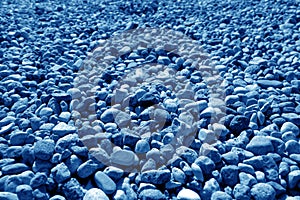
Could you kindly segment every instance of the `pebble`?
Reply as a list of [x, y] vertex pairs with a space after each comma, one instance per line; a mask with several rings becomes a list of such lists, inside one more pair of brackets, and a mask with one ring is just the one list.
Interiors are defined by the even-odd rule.
[[250, 200], [251, 197], [250, 192], [250, 187], [246, 186], [247, 185], [238, 184], [234, 187], [233, 192], [233, 196], [234, 196], [236, 200]]
[[122, 190], [117, 190], [113, 198], [115, 200], [128, 200], [128, 199], [124, 191]]
[[285, 145], [285, 149], [288, 154], [288, 155], [293, 154], [300, 154], [300, 143], [294, 140], [290, 140], [286, 142]]
[[113, 152], [111, 156], [111, 162], [119, 165], [126, 166], [130, 166], [136, 163], [136, 154], [135, 156], [134, 152], [127, 150], [118, 150], [114, 152]]
[[0, 192], [0, 199], [3, 200], [19, 200], [17, 194], [16, 194], [9, 192]]
[[186, 176], [184, 172], [180, 169], [176, 167], [173, 167], [172, 170], [173, 179], [178, 182], [182, 183], [183, 185], [186, 181]]
[[54, 152], [55, 146], [55, 144], [53, 140], [48, 139], [44, 139], [44, 140], [37, 141], [34, 145], [33, 149], [34, 151], [35, 157], [40, 159], [43, 160], [49, 160], [52, 156]]
[[98, 165], [92, 162], [94, 161], [91, 160], [89, 160], [85, 162], [80, 165], [77, 169], [77, 174], [80, 178], [84, 178], [83, 179], [88, 177], [95, 173], [98, 168]]
[[7, 175], [18, 174], [25, 171], [29, 169], [30, 168], [26, 165], [22, 163], [17, 163], [13, 164], [10, 164], [3, 167], [2, 166], [2, 170], [1, 170], [3, 175]]
[[299, 135], [299, 129], [294, 123], [290, 122], [285, 122], [282, 126], [280, 130], [280, 132], [284, 133], [286, 132], [290, 132], [290, 131], [294, 133], [296, 137], [297, 136]]
[[219, 191], [220, 191], [220, 186], [218, 182], [217, 183], [216, 179], [212, 178], [210, 179], [209, 180], [205, 182], [203, 189], [200, 193], [200, 195], [202, 200], [210, 200], [211, 198], [211, 196], [214, 192]]
[[205, 181], [204, 180], [204, 178], [202, 170], [200, 166], [194, 163], [192, 163], [191, 168], [195, 177], [197, 177], [195, 178], [201, 182]]
[[46, 173], [43, 173], [37, 172], [34, 176], [30, 181], [30, 186], [34, 189], [46, 184], [47, 180], [47, 176]]
[[291, 171], [288, 175], [288, 187], [292, 189], [296, 187], [298, 184], [299, 186], [300, 178], [300, 170], [293, 170], [295, 171]]
[[139, 199], [144, 200], [166, 200], [166, 198], [164, 194], [162, 194], [162, 192], [157, 189], [144, 189], [139, 195]]
[[239, 161], [239, 159], [238, 155], [234, 152], [228, 152], [224, 154], [222, 154], [222, 158], [225, 162], [227, 165], [237, 165]]
[[18, 187], [17, 185], [16, 192], [17, 195], [19, 200], [32, 200], [33, 198], [33, 192], [32, 188], [28, 185], [19, 185]]
[[257, 180], [250, 174], [248, 174], [244, 172], [240, 172], [239, 175], [239, 179], [241, 184], [244, 185], [251, 187], [253, 185], [257, 183]]
[[80, 185], [80, 184], [75, 178], [71, 178], [69, 181], [64, 184], [63, 185], [62, 190], [64, 195], [66, 199], [83, 199], [85, 193], [83, 189]]
[[230, 123], [229, 128], [234, 134], [238, 135], [244, 130], [249, 127], [248, 126], [250, 121], [246, 116], [240, 115], [236, 115], [238, 116], [234, 116]]
[[53, 168], [52, 167], [51, 172], [55, 181], [58, 183], [62, 183], [68, 180], [69, 178], [70, 180], [71, 174], [68, 168], [64, 163], [61, 163], [59, 164]]
[[25, 132], [17, 131], [19, 132], [15, 132], [10, 135], [10, 144], [16, 146], [20, 145], [24, 145], [26, 142], [26, 140], [28, 136], [29, 135]]
[[180, 200], [201, 200], [200, 196], [194, 191], [190, 189], [189, 189], [184, 188], [180, 190], [177, 196], [177, 199]]
[[234, 165], [228, 165], [230, 166], [226, 166], [222, 167], [221, 172], [220, 171], [222, 178], [222, 179], [224, 183], [225, 184], [232, 187], [237, 184], [239, 179], [238, 178], [239, 173], [238, 171], [238, 167]]
[[254, 200], [264, 200], [268, 199], [273, 200], [273, 199], [275, 200], [276, 192], [273, 187], [266, 183], [257, 183], [252, 187], [250, 191], [252, 198], [254, 198]]
[[108, 175], [109, 177], [115, 181], [117, 181], [121, 179], [121, 178], [124, 174], [124, 170], [121, 169], [116, 167], [110, 166], [109, 166], [104, 169], [104, 173]]
[[143, 172], [141, 175], [141, 181], [147, 183], [151, 183], [155, 185], [159, 185], [164, 184], [171, 180], [171, 172], [168, 170], [148, 170], [150, 171]]
[[274, 148], [270, 139], [264, 136], [254, 136], [251, 140], [249, 144], [247, 144], [246, 149], [256, 155], [264, 155], [266, 154], [274, 151]]
[[259, 85], [264, 89], [266, 89], [270, 87], [278, 88], [282, 88], [283, 87], [283, 83], [281, 81], [271, 80], [258, 80], [257, 83]]
[[211, 197], [211, 200], [232, 200], [232, 197], [228, 194], [226, 192], [218, 191], [216, 192], [214, 192]]
[[101, 171], [95, 172], [94, 179], [98, 187], [106, 194], [111, 194], [115, 192], [116, 190], [116, 185], [114, 181], [107, 175], [103, 172]]
[[71, 134], [76, 132], [76, 127], [72, 126], [69, 125], [64, 122], [62, 122], [58, 123], [52, 130], [52, 133], [59, 136], [60, 137], [67, 136], [65, 135]]
[[212, 172], [215, 168], [215, 163], [209, 158], [205, 156], [200, 156], [193, 162], [196, 164], [201, 168], [204, 175], [208, 175], [212, 173]]

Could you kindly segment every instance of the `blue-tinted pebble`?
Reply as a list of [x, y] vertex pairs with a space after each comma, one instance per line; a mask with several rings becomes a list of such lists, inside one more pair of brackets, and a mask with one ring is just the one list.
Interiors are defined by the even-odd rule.
[[52, 133], [57, 135], [61, 137], [65, 136], [66, 135], [71, 134], [76, 132], [76, 127], [72, 126], [69, 125], [63, 122], [61, 122], [55, 126], [52, 130]]
[[41, 173], [39, 172], [35, 174], [33, 178], [32, 178], [30, 182], [30, 186], [34, 189], [46, 184], [47, 180], [47, 175], [45, 173]]
[[22, 163], [16, 163], [14, 164], [10, 164], [3, 167], [2, 166], [2, 171], [3, 175], [7, 175], [18, 174], [27, 170], [28, 169], [30, 168], [26, 165]]
[[108, 196], [100, 189], [98, 188], [91, 188], [93, 189], [89, 189], [85, 194], [83, 198], [83, 200], [109, 200]]
[[3, 200], [19, 200], [17, 194], [15, 194], [11, 192], [0, 192], [0, 199]]
[[250, 200], [251, 197], [250, 192], [250, 187], [246, 186], [247, 185], [238, 184], [234, 187], [233, 192], [233, 197], [234, 195], [235, 199], [240, 200]]
[[232, 200], [232, 197], [228, 194], [224, 192], [220, 191], [217, 191], [213, 193], [211, 197], [211, 200]]
[[214, 192], [219, 191], [220, 191], [220, 186], [218, 182], [213, 178], [209, 179], [209, 180], [205, 182], [203, 189], [200, 193], [201, 199], [206, 200], [210, 200], [211, 198], [211, 196]]
[[107, 175], [103, 172], [99, 171], [95, 173], [94, 179], [98, 187], [103, 190], [105, 194], [111, 194], [115, 192], [116, 190], [116, 185], [114, 181]]
[[19, 199], [20, 200], [32, 200], [33, 198], [33, 192], [32, 188], [28, 185], [19, 185], [16, 189], [16, 193]]
[[299, 183], [300, 179], [300, 170], [294, 170], [296, 171], [291, 171], [288, 175], [288, 187], [292, 189], [296, 187]]
[[71, 155], [65, 162], [66, 165], [71, 173], [72, 174], [73, 174], [77, 171], [78, 167], [82, 164], [82, 160], [75, 155]]
[[190, 189], [182, 188], [184, 189], [181, 189], [177, 195], [177, 199], [180, 200], [201, 200], [200, 196], [194, 191]]
[[49, 200], [66, 200], [65, 197], [64, 197], [60, 195], [56, 195], [52, 196]]
[[155, 200], [166, 200], [166, 198], [164, 194], [160, 191], [156, 189], [146, 189], [142, 191], [139, 195], [139, 199], [144, 200], [152, 199]]
[[222, 158], [225, 162], [227, 165], [237, 165], [239, 161], [239, 158], [237, 154], [233, 152], [228, 152], [224, 154], [222, 154]]
[[116, 181], [120, 180], [124, 173], [125, 172], [121, 169], [116, 167], [110, 166], [109, 166], [104, 169], [104, 173], [108, 175], [112, 180]]
[[25, 144], [25, 142], [27, 138], [28, 134], [25, 132], [18, 131], [20, 132], [15, 132], [11, 134], [10, 139], [10, 144], [13, 145], [21, 145]]
[[98, 165], [94, 163], [90, 160], [89, 160], [85, 162], [80, 165], [77, 169], [77, 175], [81, 178], [86, 178], [90, 176], [95, 173], [98, 168]]
[[147, 183], [151, 183], [157, 185], [164, 184], [171, 180], [171, 172], [168, 170], [148, 170], [150, 171], [143, 172], [141, 175], [141, 181]]
[[254, 136], [251, 140], [249, 144], [246, 147], [247, 150], [250, 151], [256, 155], [264, 155], [270, 152], [273, 152], [274, 150], [274, 148], [269, 138], [267, 138], [263, 136]]
[[41, 140], [36, 142], [34, 146], [34, 149], [35, 157], [40, 159], [43, 160], [49, 160], [52, 156], [54, 152], [55, 144], [53, 140], [45, 139], [46, 140]]
[[250, 187], [258, 182], [257, 181], [251, 174], [248, 174], [244, 172], [240, 172], [239, 175], [240, 184], [245, 185]]
[[294, 140], [290, 140], [285, 143], [285, 148], [286, 152], [290, 155], [291, 154], [300, 154], [300, 143]]
[[80, 184], [75, 178], [71, 178], [69, 181], [64, 184], [62, 190], [66, 199], [82, 199], [84, 195], [84, 191]]
[[257, 183], [252, 187], [250, 191], [252, 198], [256, 199], [254, 200], [274, 199], [275, 199], [276, 193], [276, 192], [273, 187], [266, 183]]
[[238, 182], [238, 167], [234, 165], [230, 165], [228, 166], [222, 167], [221, 172], [222, 178], [224, 182], [224, 184], [228, 185], [229, 186], [233, 186], [237, 184]]
[[150, 146], [148, 142], [149, 141], [144, 140], [141, 140], [137, 141], [137, 142], [135, 146], [135, 153], [148, 153], [146, 152], [150, 151]]
[[205, 156], [201, 156], [197, 158], [194, 162], [196, 164], [201, 167], [203, 174], [206, 175], [211, 174], [211, 173], [215, 168], [215, 163], [209, 158]]
[[59, 164], [53, 168], [52, 167], [51, 172], [55, 181], [58, 183], [62, 183], [68, 180], [71, 176], [71, 175], [70, 171], [69, 171], [67, 166], [63, 163], [61, 163]]

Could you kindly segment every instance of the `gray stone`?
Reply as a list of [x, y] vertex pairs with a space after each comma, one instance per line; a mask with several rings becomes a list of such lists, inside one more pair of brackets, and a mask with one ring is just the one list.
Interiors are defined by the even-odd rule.
[[2, 171], [3, 175], [7, 175], [18, 174], [27, 170], [28, 169], [30, 168], [26, 165], [22, 163], [16, 163], [14, 164], [10, 164], [3, 167], [2, 166]]
[[68, 180], [71, 176], [71, 175], [70, 171], [69, 171], [67, 166], [63, 163], [61, 163], [59, 164], [53, 168], [52, 167], [51, 172], [55, 181], [58, 183], [62, 183]]
[[249, 187], [245, 185], [238, 184], [234, 187], [233, 192], [233, 196], [234, 196], [236, 200], [250, 200], [251, 197], [250, 192], [250, 187]]
[[219, 191], [217, 191], [213, 193], [211, 197], [211, 200], [232, 200], [232, 197], [228, 194], [225, 192]]
[[114, 181], [107, 175], [103, 172], [99, 171], [95, 173], [94, 179], [98, 187], [106, 194], [111, 194], [115, 192], [116, 190], [116, 185]]
[[43, 160], [49, 160], [52, 156], [54, 152], [55, 146], [55, 145], [54, 141], [49, 139], [44, 139], [46, 140], [41, 140], [36, 142], [34, 145], [34, 151], [35, 157], [40, 159]]
[[0, 199], [3, 200], [19, 200], [17, 194], [16, 194], [9, 192], [0, 192]]
[[76, 127], [72, 126], [69, 125], [64, 122], [62, 122], [58, 123], [52, 130], [52, 133], [57, 135], [61, 137], [62, 137], [66, 135], [71, 134], [76, 132]]
[[136, 162], [136, 154], [135, 156], [134, 152], [127, 150], [118, 150], [114, 152], [113, 152], [111, 156], [111, 162], [119, 165], [126, 166], [130, 166], [135, 164]]
[[18, 195], [19, 200], [32, 200], [33, 198], [33, 192], [32, 188], [28, 185], [19, 185], [18, 187], [17, 185], [16, 191], [17, 197]]
[[294, 170], [296, 171], [291, 171], [288, 175], [288, 184], [289, 188], [293, 189], [294, 188], [298, 185], [296, 184], [299, 184], [300, 180], [300, 170]]
[[186, 189], [184, 188], [180, 190], [177, 196], [177, 199], [180, 200], [201, 200], [200, 196], [194, 191], [190, 189]]
[[250, 151], [256, 155], [264, 155], [270, 152], [273, 152], [274, 150], [274, 148], [269, 138], [268, 138], [264, 136], [254, 136], [251, 140], [249, 144], [246, 147], [247, 150]]
[[285, 122], [282, 126], [280, 130], [282, 133], [288, 132], [290, 131], [294, 133], [296, 137], [297, 136], [299, 135], [299, 129], [294, 123], [290, 122]]
[[268, 184], [264, 183], [256, 183], [251, 189], [251, 195], [254, 200], [267, 200], [265, 199], [271, 200], [275, 200], [276, 192], [273, 187]]
[[162, 192], [157, 189], [144, 189], [139, 195], [139, 199], [144, 200], [166, 200], [166, 198], [164, 194], [162, 194]]
[[150, 171], [146, 171], [141, 174], [141, 181], [147, 183], [151, 183], [157, 185], [159, 185], [167, 183], [171, 178], [171, 172], [168, 170], [148, 170]]

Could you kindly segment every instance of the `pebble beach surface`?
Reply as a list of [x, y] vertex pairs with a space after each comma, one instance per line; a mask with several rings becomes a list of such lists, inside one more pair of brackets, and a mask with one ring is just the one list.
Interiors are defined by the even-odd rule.
[[[67, 2], [59, 0], [1, 0], [0, 8], [0, 200], [136, 200], [231, 200], [300, 200], [300, 9], [298, 0], [232, 1], [211, 0], [191, 1], [174, 0], [158, 1], [118, 1], [97, 0], [93, 1], [71, 0]], [[135, 41], [139, 48], [133, 48]]]

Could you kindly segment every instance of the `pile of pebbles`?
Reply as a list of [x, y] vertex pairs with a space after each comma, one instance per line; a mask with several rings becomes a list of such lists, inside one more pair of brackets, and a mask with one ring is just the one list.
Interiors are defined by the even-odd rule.
[[[117, 200], [146, 199], [160, 200], [165, 199], [191, 200], [210, 199], [269, 199], [292, 200], [300, 197], [300, 43], [300, 13], [297, 1], [204, 1], [154, 1], [150, 2], [112, 1], [71, 1], [67, 3], [59, 0], [20, 1], [2, 0], [0, 6], [0, 199], [9, 200], [49, 199], [53, 200], [92, 199], [113, 199]], [[224, 91], [224, 116], [217, 113], [220, 102], [212, 101], [211, 83], [219, 79], [205, 79], [203, 71], [193, 67], [192, 63], [175, 54], [157, 49], [134, 49], [116, 59], [111, 68], [107, 67], [98, 81], [98, 88], [94, 91], [95, 98], [86, 98], [91, 93], [83, 83], [88, 80], [80, 76], [82, 64], [93, 55], [92, 51], [108, 39], [128, 30], [146, 27], [176, 30], [193, 39], [209, 54], [212, 65], [222, 79], [218, 92]], [[157, 72], [163, 81], [165, 73], [180, 79], [162, 84], [151, 79], [151, 72]], [[142, 64], [147, 71], [145, 80], [125, 70]], [[123, 127], [136, 128], [144, 134], [137, 135]], [[183, 132], [191, 133], [189, 139], [176, 138]], [[178, 154], [176, 144], [186, 143]], [[128, 86], [116, 88], [119, 81]], [[217, 114], [219, 122], [215, 124], [213, 118]], [[196, 113], [184, 112], [196, 108]], [[129, 108], [120, 111], [123, 104]], [[158, 64], [148, 67], [149, 62]], [[74, 87], [78, 82], [81, 87]]]

